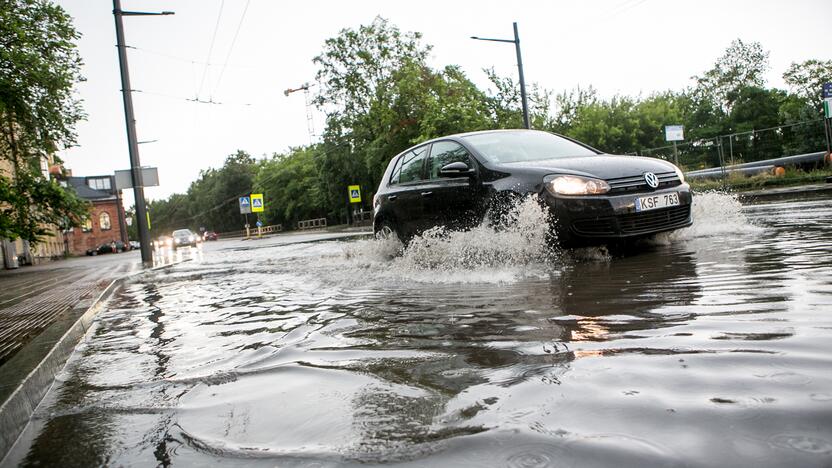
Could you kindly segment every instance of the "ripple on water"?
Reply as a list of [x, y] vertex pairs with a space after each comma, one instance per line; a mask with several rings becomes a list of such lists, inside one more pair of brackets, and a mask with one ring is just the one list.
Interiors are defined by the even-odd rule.
[[828, 465], [832, 451], [832, 375], [828, 374], [832, 261], [827, 245], [832, 227], [810, 219], [830, 213], [825, 205], [788, 204], [774, 209], [745, 210], [728, 194], [697, 195], [694, 227], [624, 254], [595, 248], [557, 253], [546, 249], [544, 213], [530, 200], [518, 207], [516, 224], [501, 231], [485, 226], [459, 233], [433, 231], [417, 239], [406, 251], [394, 241], [334, 241], [290, 246], [227, 242], [205, 247], [204, 258], [132, 280], [102, 314], [37, 415], [38, 431], [21, 450], [20, 465], [63, 465], [56, 457], [91, 453], [112, 465], [210, 465], [316, 466], [393, 463], [415, 466], [723, 466], [745, 462], [758, 466]]

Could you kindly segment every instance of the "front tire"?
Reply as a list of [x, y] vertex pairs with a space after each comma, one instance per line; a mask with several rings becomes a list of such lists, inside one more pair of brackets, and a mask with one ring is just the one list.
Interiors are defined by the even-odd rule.
[[375, 231], [374, 235], [377, 240], [387, 240], [393, 238], [397, 238], [400, 242], [404, 243], [404, 241], [401, 234], [398, 230], [394, 223], [387, 220], [383, 220]]

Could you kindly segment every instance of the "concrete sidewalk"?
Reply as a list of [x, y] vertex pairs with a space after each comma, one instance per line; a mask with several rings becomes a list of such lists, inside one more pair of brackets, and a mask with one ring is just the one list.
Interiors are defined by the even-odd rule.
[[88, 303], [102, 291], [112, 280], [123, 276], [139, 269], [141, 265], [137, 253], [132, 252], [89, 258], [76, 258], [12, 270], [0, 271], [0, 369], [25, 344], [60, 318], [63, 314], [81, 304]]
[[106, 288], [116, 279], [121, 278], [141, 268], [140, 256], [135, 252], [88, 258], [76, 258], [12, 270], [0, 271], [0, 405], [2, 405], [24, 380], [43, 360], [64, 335], [90, 307]]

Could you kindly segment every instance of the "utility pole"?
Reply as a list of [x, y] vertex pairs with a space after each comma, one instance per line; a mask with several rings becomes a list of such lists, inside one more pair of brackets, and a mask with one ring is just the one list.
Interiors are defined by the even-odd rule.
[[315, 133], [314, 126], [314, 122], [310, 97], [310, 87], [314, 86], [314, 84], [304, 83], [300, 87], [295, 89], [289, 88], [284, 91], [284, 95], [287, 97], [292, 93], [299, 91], [304, 91], [305, 103], [307, 115], [307, 125], [310, 141], [310, 145], [314, 143]]
[[517, 23], [513, 22], [514, 40], [486, 38], [482, 38], [475, 36], [471, 36], [471, 39], [497, 42], [512, 43], [515, 45], [517, 60], [521, 98], [521, 102], [523, 115], [524, 127], [528, 129], [531, 129], [526, 91], [523, 68], [518, 29]]
[[124, 16], [140, 16], [173, 15], [173, 12], [166, 11], [158, 13], [122, 11], [120, 0], [113, 0], [113, 11], [115, 22], [118, 54], [120, 67], [122, 90], [128, 141], [128, 145], [139, 235], [141, 246], [141, 256], [143, 264], [152, 264], [152, 256], [146, 206], [143, 189], [143, 185], [132, 98], [122, 18]]

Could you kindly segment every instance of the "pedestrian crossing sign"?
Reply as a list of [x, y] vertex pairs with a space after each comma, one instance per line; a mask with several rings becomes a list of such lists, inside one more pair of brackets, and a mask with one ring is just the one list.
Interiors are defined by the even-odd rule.
[[243, 196], [245, 197], [239, 197], [239, 203], [240, 213], [242, 214], [246, 214], [251, 213], [251, 205], [250, 200], [248, 196]]
[[351, 185], [347, 187], [351, 204], [352, 203], [361, 203], [360, 186], [358, 185]]
[[264, 212], [264, 207], [263, 194], [251, 194], [251, 211], [256, 213], [257, 212]]

